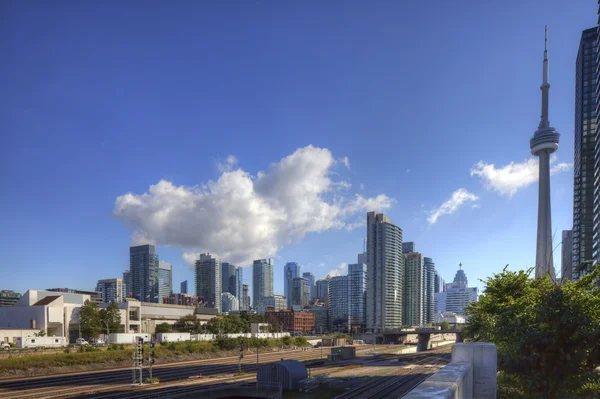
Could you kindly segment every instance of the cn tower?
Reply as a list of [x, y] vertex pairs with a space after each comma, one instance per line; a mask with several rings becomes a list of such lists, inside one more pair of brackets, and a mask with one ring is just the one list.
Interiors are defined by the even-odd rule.
[[550, 189], [550, 154], [554, 153], [558, 148], [560, 134], [550, 124], [548, 118], [549, 90], [550, 86], [548, 79], [547, 26], [545, 29], [545, 45], [543, 65], [543, 82], [541, 86], [542, 96], [542, 103], [541, 120], [537, 129], [530, 141], [530, 146], [532, 155], [539, 157], [539, 191], [538, 214], [537, 237], [535, 278], [541, 278], [548, 274], [554, 281], [555, 275], [553, 261], [551, 210]]

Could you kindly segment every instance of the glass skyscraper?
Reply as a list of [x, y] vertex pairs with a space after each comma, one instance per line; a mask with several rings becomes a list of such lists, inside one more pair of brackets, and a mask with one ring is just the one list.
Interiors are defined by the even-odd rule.
[[367, 265], [362, 263], [348, 265], [348, 327], [350, 331], [354, 331], [361, 332], [365, 331], [366, 325], [366, 311]]
[[226, 262], [222, 262], [221, 266], [222, 274], [222, 292], [228, 292], [237, 297], [236, 280], [236, 268], [233, 264]]
[[219, 313], [221, 312], [222, 298], [221, 296], [222, 292], [221, 281], [222, 283], [221, 263], [220, 259], [213, 257], [208, 253], [200, 255], [199, 259], [195, 263], [195, 273], [196, 295], [204, 304], [207, 307], [217, 309]]
[[158, 281], [159, 299], [159, 303], [165, 303], [172, 292], [172, 268], [171, 264], [165, 261], [160, 261], [159, 264], [158, 276], [159, 282]]
[[422, 254], [415, 252], [405, 254], [404, 295], [403, 325], [410, 326], [419, 326], [423, 324], [424, 316], [424, 305], [425, 283], [424, 285], [425, 269], [424, 258]]
[[329, 279], [328, 297], [328, 311], [329, 327], [330, 331], [347, 331], [348, 327], [348, 276], [336, 276]]
[[274, 295], [273, 288], [273, 265], [271, 259], [260, 259], [253, 262], [253, 293], [252, 297], [253, 303], [255, 309], [262, 305], [263, 298], [267, 297], [271, 297]]
[[188, 292], [188, 281], [186, 280], [182, 282], [181, 282], [180, 286], [180, 290], [182, 294], [187, 294]]
[[143, 302], [153, 302], [157, 303], [159, 298], [158, 287], [158, 280], [159, 258], [155, 251], [154, 245], [143, 245], [130, 247], [130, 271], [131, 289], [127, 289], [132, 293], [132, 297]]
[[302, 277], [306, 279], [307, 281], [308, 288], [309, 292], [309, 298], [308, 296], [309, 301], [315, 297], [316, 295], [315, 279], [314, 275], [310, 272], [306, 272], [302, 274]]
[[96, 292], [100, 293], [103, 302], [123, 302], [123, 280], [119, 278], [115, 278], [111, 279], [98, 280], [96, 288]]
[[428, 257], [424, 257], [424, 275], [425, 273], [424, 282], [424, 324], [430, 323], [434, 323], [436, 318], [435, 311], [435, 300], [434, 296], [435, 288], [435, 282], [436, 276], [435, 265], [432, 259]]
[[291, 284], [293, 279], [300, 276], [301, 270], [300, 266], [295, 262], [287, 262], [284, 268], [284, 294], [287, 298], [287, 307], [291, 309], [292, 303], [292, 297]]

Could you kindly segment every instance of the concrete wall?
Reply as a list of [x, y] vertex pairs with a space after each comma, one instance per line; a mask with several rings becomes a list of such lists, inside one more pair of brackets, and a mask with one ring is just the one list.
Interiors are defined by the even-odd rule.
[[452, 362], [431, 376], [403, 398], [407, 399], [495, 399], [497, 394], [497, 354], [496, 345], [489, 343], [459, 343], [454, 345], [452, 352]]
[[11, 343], [16, 343], [16, 338], [21, 338], [29, 336], [33, 336], [41, 330], [39, 329], [20, 329], [16, 328], [6, 329], [0, 329], [0, 342]]

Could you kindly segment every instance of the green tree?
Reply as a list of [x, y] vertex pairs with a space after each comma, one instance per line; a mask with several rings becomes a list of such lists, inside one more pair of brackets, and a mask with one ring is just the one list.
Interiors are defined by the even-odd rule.
[[193, 313], [189, 315], [183, 316], [174, 324], [175, 330], [183, 332], [188, 332], [192, 334], [200, 334], [202, 327], [200, 321]]
[[561, 286], [549, 278], [531, 279], [528, 272], [523, 271], [513, 272], [506, 269], [485, 281], [485, 290], [479, 301], [468, 306], [467, 313], [469, 324], [464, 330], [465, 337], [473, 340], [492, 342], [497, 344], [500, 370], [519, 384], [519, 388], [530, 398], [569, 398], [598, 397], [599, 390], [591, 393], [582, 391], [582, 387], [599, 387], [600, 378], [592, 372], [600, 363], [600, 288], [593, 284], [600, 275], [600, 266], [596, 266], [593, 273], [582, 278], [576, 283], [569, 282]]
[[83, 305], [80, 309], [80, 329], [82, 337], [88, 339], [95, 338], [99, 335], [102, 330], [102, 328], [98, 306], [98, 304], [89, 300], [86, 300]]
[[34, 336], [38, 337], [42, 337], [46, 336], [46, 331], [44, 330], [40, 330], [40, 331], [34, 334]]
[[440, 324], [441, 331], [442, 330], [449, 330], [450, 328], [450, 326], [448, 322], [446, 321], [442, 321]]
[[158, 333], [167, 333], [172, 331], [172, 326], [169, 324], [165, 322], [158, 324], [155, 329], [155, 332]]
[[281, 338], [282, 344], [285, 346], [291, 346], [293, 341], [292, 337], [288, 336], [285, 336]]
[[121, 328], [121, 316], [119, 308], [115, 301], [109, 303], [108, 307], [104, 309], [100, 309], [99, 314], [100, 320], [102, 327], [102, 331], [105, 331], [107, 334], [119, 332]]

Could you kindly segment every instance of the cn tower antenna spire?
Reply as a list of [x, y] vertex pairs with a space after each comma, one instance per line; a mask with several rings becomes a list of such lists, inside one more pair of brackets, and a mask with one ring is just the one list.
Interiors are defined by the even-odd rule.
[[548, 35], [547, 24], [545, 27], [545, 44], [544, 49], [543, 72], [543, 82], [541, 86], [542, 94], [542, 109], [541, 120], [539, 126], [540, 129], [547, 128], [549, 127], [548, 113], [549, 99], [549, 91], [550, 85], [548, 81], [549, 66], [548, 55]]

